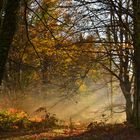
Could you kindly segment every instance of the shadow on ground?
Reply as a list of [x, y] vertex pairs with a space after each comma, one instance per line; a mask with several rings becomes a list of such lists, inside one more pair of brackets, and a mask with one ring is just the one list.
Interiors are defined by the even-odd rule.
[[139, 129], [135, 129], [134, 127], [126, 125], [121, 124], [117, 124], [117, 125], [99, 126], [92, 128], [89, 130], [79, 134], [65, 137], [61, 137], [53, 138], [53, 140], [140, 140], [140, 131]]

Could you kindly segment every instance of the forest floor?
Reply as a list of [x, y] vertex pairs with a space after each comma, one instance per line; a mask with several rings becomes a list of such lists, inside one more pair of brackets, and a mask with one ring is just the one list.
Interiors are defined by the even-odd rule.
[[71, 129], [69, 128], [57, 128], [50, 130], [44, 130], [28, 131], [24, 132], [24, 131], [6, 132], [0, 133], [0, 140], [140, 140], [140, 130], [138, 129], [136, 129], [132, 126], [125, 124], [113, 124], [115, 125], [109, 124], [90, 124], [92, 125], [87, 127], [79, 126], [75, 127]]

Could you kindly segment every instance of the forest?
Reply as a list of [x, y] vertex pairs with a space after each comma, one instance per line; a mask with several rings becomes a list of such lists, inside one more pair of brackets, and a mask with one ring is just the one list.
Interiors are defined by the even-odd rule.
[[5, 140], [66, 140], [140, 140], [140, 0], [0, 0], [0, 139]]

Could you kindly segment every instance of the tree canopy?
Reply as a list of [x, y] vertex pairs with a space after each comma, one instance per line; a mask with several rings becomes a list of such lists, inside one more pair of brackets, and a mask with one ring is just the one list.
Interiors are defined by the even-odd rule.
[[112, 76], [110, 83], [114, 79], [118, 81], [121, 89], [126, 101], [126, 111], [127, 121], [136, 125], [140, 124], [140, 85], [139, 87], [140, 79], [140, 29], [140, 0], [73, 0], [28, 0], [30, 1], [22, 0], [0, 0], [0, 83], [11, 90], [23, 90], [31, 84], [41, 83], [45, 85], [49, 88], [53, 88], [52, 85], [60, 88], [68, 92], [71, 91], [74, 93], [83, 85], [83, 81], [87, 76], [96, 75], [101, 77], [108, 73]]

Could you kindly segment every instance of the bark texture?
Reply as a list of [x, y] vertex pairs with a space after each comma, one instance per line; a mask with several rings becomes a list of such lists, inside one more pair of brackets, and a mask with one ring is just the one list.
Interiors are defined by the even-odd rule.
[[20, 0], [7, 0], [4, 11], [3, 20], [1, 25], [0, 34], [0, 84], [1, 84], [4, 72], [6, 62], [8, 55], [9, 50], [11, 46], [13, 40], [14, 34], [16, 30], [17, 21], [19, 5], [20, 5]]
[[131, 95], [132, 97], [131, 92], [131, 83], [129, 82], [124, 82], [126, 83], [122, 82], [121, 81], [120, 86], [126, 101], [126, 119], [128, 123], [133, 123], [133, 111], [132, 100]]
[[135, 72], [134, 70], [135, 74], [135, 94], [134, 99], [135, 97], [134, 102], [135, 100], [134, 106], [134, 110], [135, 124], [140, 126], [140, 0], [133, 0], [133, 9], [134, 13], [133, 17], [134, 23], [134, 37], [133, 35], [134, 39], [133, 37], [134, 53], [134, 60]]

